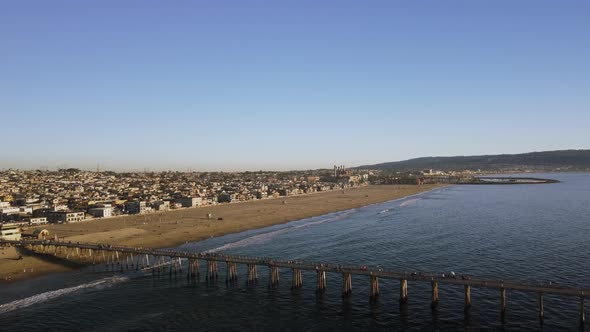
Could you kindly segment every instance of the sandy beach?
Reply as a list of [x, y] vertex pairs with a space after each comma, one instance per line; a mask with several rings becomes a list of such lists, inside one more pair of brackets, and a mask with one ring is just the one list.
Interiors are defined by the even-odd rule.
[[[387, 186], [381, 185], [304, 195], [188, 209], [183, 209], [145, 215], [135, 215], [88, 221], [72, 224], [48, 225], [42, 227], [49, 230], [51, 237], [56, 235], [70, 241], [91, 242], [159, 248], [176, 246], [185, 243], [268, 226], [387, 201], [412, 195], [433, 189], [439, 185], [395, 185]], [[0, 283], [36, 276], [52, 272], [68, 271], [73, 268], [36, 257], [22, 255], [23, 259], [17, 260], [19, 253], [13, 248], [0, 249]], [[211, 220], [206, 216], [212, 214]]]

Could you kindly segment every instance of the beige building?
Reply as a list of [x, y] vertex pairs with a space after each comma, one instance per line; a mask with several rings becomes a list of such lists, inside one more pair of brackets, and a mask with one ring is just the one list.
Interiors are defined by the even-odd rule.
[[166, 211], [170, 209], [170, 201], [156, 201], [152, 203], [153, 208], [158, 211]]
[[112, 216], [112, 212], [113, 208], [109, 206], [107, 207], [100, 207], [92, 208], [88, 210], [88, 213], [97, 218], [107, 218]]
[[318, 176], [308, 176], [307, 178], [307, 182], [311, 183], [315, 183], [320, 181], [320, 177]]
[[0, 239], [5, 240], [20, 240], [21, 238], [21, 230], [19, 225], [10, 223], [5, 223], [0, 226]]
[[151, 212], [151, 207], [147, 206], [145, 201], [130, 201], [125, 203], [125, 211], [129, 214], [143, 214]]
[[67, 223], [78, 222], [83, 220], [85, 216], [85, 212], [72, 212], [62, 211], [59, 211], [55, 212], [47, 212], [46, 215], [48, 222], [53, 223]]
[[47, 218], [45, 217], [31, 217], [29, 220], [29, 225], [34, 226], [43, 225], [48, 223]]
[[177, 203], [181, 203], [182, 207], [197, 207], [202, 205], [202, 198], [200, 197], [182, 197], [184, 198], [179, 198], [175, 199], [176, 204]]

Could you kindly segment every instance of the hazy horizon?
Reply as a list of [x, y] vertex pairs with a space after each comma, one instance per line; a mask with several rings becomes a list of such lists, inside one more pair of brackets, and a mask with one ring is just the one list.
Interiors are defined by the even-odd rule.
[[[163, 171], [214, 172], [223, 172], [270, 171], [300, 171], [307, 170], [330, 169], [335, 165], [348, 167], [352, 168], [367, 165], [402, 161], [419, 158], [436, 157], [456, 157], [471, 156], [496, 155], [483, 153], [476, 155], [443, 155], [421, 156], [415, 156], [407, 159], [395, 160], [384, 160], [373, 163], [369, 163], [353, 165], [347, 165], [338, 163], [312, 168], [295, 168], [291, 167], [279, 168], [237, 168], [201, 169], [190, 166], [179, 168], [154, 167], [151, 165], [147, 164], [133, 168], [123, 168], [111, 167], [98, 163], [91, 165], [80, 165], [64, 163], [51, 166], [47, 165], [43, 165], [38, 167], [0, 167], [0, 171], [9, 169], [30, 170], [54, 170], [70, 168], [75, 168], [87, 171], [92, 171], [97, 170], [104, 171], [127, 172], [159, 172]], [[499, 153], [498, 155], [508, 155], [538, 152], [549, 152], [558, 150], [540, 150], [538, 151], [531, 151], [512, 153]], [[563, 149], [558, 151], [569, 150], [590, 150], [582, 148]]]
[[0, 152], [0, 169], [28, 169], [66, 167], [94, 169], [130, 170], [146, 169], [199, 170], [319, 169], [339, 165], [355, 166], [430, 156], [483, 155], [583, 148], [590, 140], [590, 93], [590, 40], [586, 35], [590, 29], [589, 2], [517, 1], [457, 1], [452, 3], [374, 1], [367, 4], [349, 1], [223, 2], [123, 2], [109, 0], [93, 3], [74, 1], [0, 2], [0, 35], [3, 41], [0, 63], [0, 105], [4, 144]]

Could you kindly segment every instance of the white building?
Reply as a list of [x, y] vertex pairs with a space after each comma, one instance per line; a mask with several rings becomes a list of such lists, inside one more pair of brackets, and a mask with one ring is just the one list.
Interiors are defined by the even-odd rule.
[[11, 214], [16, 214], [20, 212], [20, 208], [18, 207], [9, 207], [5, 208], [1, 208], [0, 210], [0, 214], [10, 215]]
[[5, 240], [20, 240], [21, 238], [21, 230], [19, 225], [15, 224], [5, 223], [7, 224], [2, 224], [0, 227], [0, 239]]
[[107, 218], [112, 216], [113, 207], [98, 207], [96, 208], [92, 208], [88, 210], [88, 213], [95, 217], [100, 218]]
[[33, 208], [30, 206], [23, 206], [19, 207], [19, 213], [32, 214], [33, 212]]
[[45, 217], [38, 217], [36, 218], [30, 218], [29, 223], [29, 225], [34, 226], [43, 225], [48, 223], [47, 218]]
[[145, 201], [131, 201], [125, 203], [125, 210], [126, 210], [128, 214], [143, 214], [148, 213], [152, 211], [151, 207], [147, 206]]
[[85, 212], [77, 212], [57, 211], [51, 211], [46, 213], [47, 220], [51, 223], [67, 223], [78, 222], [83, 220], [85, 216]]
[[156, 201], [152, 203], [152, 206], [155, 210], [160, 211], [166, 211], [170, 209], [170, 201]]
[[177, 203], [181, 203], [182, 207], [197, 207], [202, 205], [203, 201], [201, 197], [182, 197], [184, 198], [179, 198], [175, 199], [176, 204]]

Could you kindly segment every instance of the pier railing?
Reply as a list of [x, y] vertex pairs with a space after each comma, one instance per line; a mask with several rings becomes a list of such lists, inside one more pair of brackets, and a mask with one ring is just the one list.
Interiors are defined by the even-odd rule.
[[501, 280], [474, 278], [470, 276], [394, 271], [377, 267], [307, 262], [296, 260], [283, 260], [266, 257], [249, 257], [216, 253], [198, 253], [167, 249], [156, 249], [140, 247], [129, 247], [103, 244], [40, 240], [24, 240], [18, 241], [0, 240], [0, 245], [9, 245], [23, 247], [33, 252], [53, 255], [68, 259], [73, 259], [90, 264], [105, 263], [115, 271], [133, 268], [149, 269], [154, 273], [165, 273], [169, 268], [169, 274], [182, 272], [182, 259], [188, 260], [187, 278], [197, 278], [200, 273], [200, 259], [206, 262], [206, 279], [218, 279], [218, 262], [226, 264], [226, 282], [235, 282], [238, 278], [237, 264], [247, 265], [247, 283], [257, 282], [258, 277], [257, 266], [266, 266], [269, 270], [269, 287], [274, 288], [279, 286], [279, 268], [291, 269], [293, 275], [291, 288], [295, 289], [303, 287], [302, 271], [314, 271], [317, 277], [316, 284], [316, 292], [321, 295], [326, 289], [326, 273], [342, 273], [342, 297], [350, 297], [352, 290], [352, 275], [367, 276], [371, 283], [370, 300], [375, 301], [379, 295], [379, 279], [391, 279], [400, 281], [400, 293], [399, 298], [401, 305], [408, 301], [408, 281], [431, 283], [431, 305], [434, 310], [439, 302], [439, 284], [464, 285], [464, 304], [466, 312], [471, 307], [471, 287], [492, 288], [499, 290], [500, 296], [500, 313], [504, 318], [506, 310], [506, 290], [512, 290], [535, 293], [538, 299], [540, 321], [544, 320], [544, 310], [543, 295], [548, 294], [579, 297], [579, 319], [581, 324], [585, 322], [584, 307], [584, 299], [590, 296], [590, 289], [582, 288], [566, 287], [549, 283], [525, 283]]

